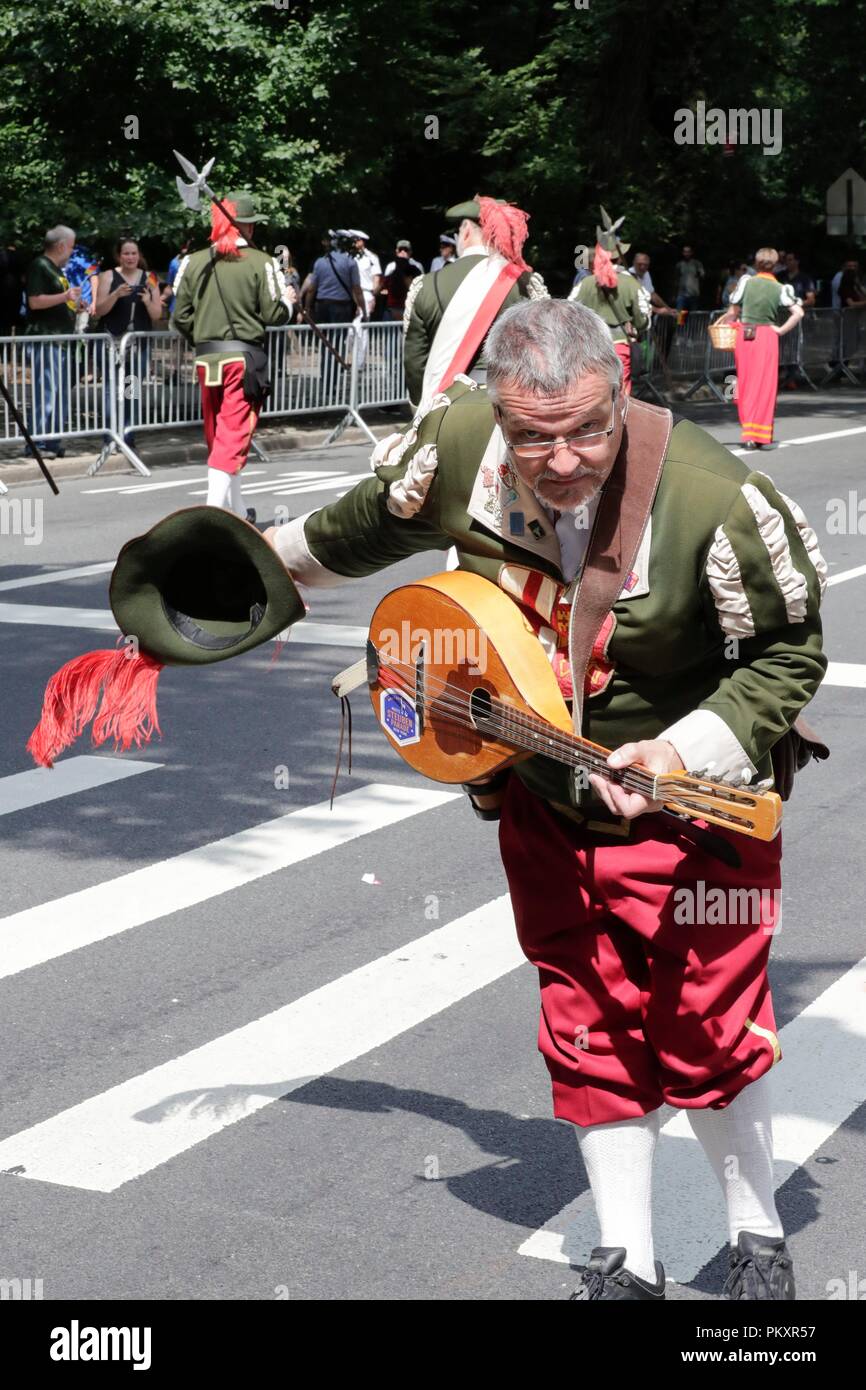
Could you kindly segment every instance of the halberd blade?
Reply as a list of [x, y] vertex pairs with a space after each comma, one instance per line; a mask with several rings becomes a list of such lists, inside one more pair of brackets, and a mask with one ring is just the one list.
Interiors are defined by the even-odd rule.
[[206, 163], [203, 168], [199, 177], [199, 182], [202, 184], [209, 174], [215, 161], [215, 156], [208, 161]]
[[199, 176], [198, 171], [194, 165], [176, 150], [172, 150], [181, 167], [188, 177], [198, 182]]
[[176, 184], [181, 197], [185, 205], [192, 210], [196, 211], [200, 210], [201, 203], [199, 189], [197, 184], [190, 185], [184, 182], [180, 176], [176, 176]]

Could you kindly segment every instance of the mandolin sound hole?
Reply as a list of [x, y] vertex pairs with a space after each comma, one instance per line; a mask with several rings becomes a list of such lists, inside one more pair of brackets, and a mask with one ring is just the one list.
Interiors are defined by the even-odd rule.
[[482, 687], [476, 687], [472, 692], [470, 698], [470, 716], [474, 727], [483, 733], [490, 732], [494, 717], [490, 692]]

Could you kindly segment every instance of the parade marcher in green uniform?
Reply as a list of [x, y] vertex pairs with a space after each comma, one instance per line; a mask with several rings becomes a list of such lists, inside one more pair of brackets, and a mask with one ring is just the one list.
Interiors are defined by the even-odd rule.
[[446, 221], [459, 225], [457, 235], [457, 259], [438, 270], [417, 278], [410, 287], [404, 313], [404, 360], [407, 385], [412, 404], [416, 407], [450, 385], [458, 373], [467, 373], [479, 382], [484, 380], [483, 340], [496, 317], [522, 298], [545, 298], [548, 294], [541, 276], [531, 270], [520, 254], [526, 237], [527, 214], [502, 201], [479, 196], [446, 210]]
[[[734, 1300], [795, 1298], [790, 1259], [774, 1199], [771, 1115], [766, 1073], [782, 1059], [766, 972], [780, 884], [781, 835], [767, 842], [697, 826], [663, 814], [659, 802], [616, 785], [614, 770], [637, 762], [658, 774], [684, 767], [740, 782], [773, 778], [774, 754], [825, 673], [819, 605], [828, 570], [800, 508], [696, 425], [622, 394], [622, 367], [603, 321], [580, 304], [551, 299], [514, 306], [495, 323], [487, 341], [487, 387], [462, 375], [418, 413], [408, 430], [380, 441], [373, 453], [374, 474], [338, 500], [260, 536], [229, 516], [237, 589], [247, 596], [234, 612], [234, 638], [196, 637], [224, 616], [206, 581], [219, 567], [218, 541], [197, 534], [201, 509], [178, 515], [124, 549], [112, 579], [112, 604], [123, 631], [138, 633], [142, 657], [184, 661], [177, 627], [193, 633], [187, 661], [224, 660], [226, 641], [255, 646], [255, 623], [300, 613], [295, 585], [310, 592], [375, 573], [410, 556], [456, 546], [460, 568], [496, 583], [519, 607], [548, 656], [577, 731], [612, 750], [611, 779], [592, 776], [590, 797], [567, 768], [537, 753], [482, 784], [501, 799], [500, 845], [521, 947], [538, 970], [542, 1001], [538, 1043], [550, 1071], [555, 1116], [575, 1124], [602, 1232], [574, 1299], [664, 1301], [666, 1275], [654, 1256], [651, 1217], [652, 1163], [663, 1103], [685, 1110], [725, 1194], [731, 1250], [725, 1297]], [[63, 706], [73, 682], [66, 667], [54, 678], [30, 749], [43, 762], [82, 728], [81, 711]], [[602, 554], [619, 590], [586, 660], [571, 643], [580, 594], [603, 570]], [[285, 569], [283, 586], [259, 551], [269, 540]], [[697, 905], [691, 927], [673, 913], [684, 892]], [[736, 916], [742, 893], [760, 896], [761, 913]], [[117, 708], [99, 712], [100, 731], [123, 714], [124, 685]], [[720, 895], [735, 907], [713, 917], [705, 906]], [[242, 610], [259, 593], [248, 631]]]
[[614, 345], [623, 367], [623, 389], [625, 394], [631, 394], [631, 349], [649, 325], [649, 315], [642, 300], [642, 293], [635, 279], [628, 272], [624, 257], [630, 244], [619, 241], [618, 230], [625, 217], [612, 222], [605, 210], [601, 208], [603, 227], [596, 227], [597, 238], [592, 270], [572, 291], [569, 297], [591, 308], [608, 324]]
[[286, 281], [277, 260], [249, 244], [256, 224], [265, 220], [249, 193], [230, 194], [223, 202], [238, 224], [234, 226], [215, 203], [212, 208], [211, 246], [182, 260], [174, 284], [175, 301], [171, 323], [194, 346], [203, 407], [205, 435], [208, 447], [208, 504], [228, 508], [245, 517], [240, 481], [260, 411], [269, 388], [265, 327], [282, 324], [290, 318], [297, 295]]

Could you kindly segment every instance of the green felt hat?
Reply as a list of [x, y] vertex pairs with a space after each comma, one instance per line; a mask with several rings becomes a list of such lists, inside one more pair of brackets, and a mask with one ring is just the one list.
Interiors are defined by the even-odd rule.
[[118, 556], [110, 582], [110, 605], [122, 633], [137, 637], [140, 650], [166, 665], [199, 665], [224, 660], [262, 644], [305, 616], [304, 604], [291, 577], [275, 551], [254, 526], [233, 513], [217, 507], [197, 506], [171, 513], [142, 536], [129, 540]]
[[445, 221], [458, 225], [465, 217], [476, 221], [480, 220], [480, 208], [478, 202], [472, 199], [453, 206], [445, 210]]
[[236, 205], [235, 219], [239, 222], [250, 223], [260, 223], [265, 222], [269, 219], [265, 213], [257, 212], [255, 196], [247, 190], [229, 193], [225, 195], [226, 200]]

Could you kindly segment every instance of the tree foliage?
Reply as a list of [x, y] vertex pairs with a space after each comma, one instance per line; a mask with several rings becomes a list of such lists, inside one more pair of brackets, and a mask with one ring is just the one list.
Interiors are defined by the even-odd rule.
[[[220, 190], [251, 186], [272, 218], [271, 234], [308, 258], [326, 225], [363, 225], [386, 254], [397, 236], [410, 235], [422, 253], [431, 254], [445, 206], [481, 191], [515, 200], [532, 213], [530, 256], [561, 290], [569, 281], [573, 245], [592, 237], [600, 201], [615, 215], [627, 212], [626, 237], [656, 253], [690, 239], [710, 264], [767, 242], [801, 246], [809, 257], [837, 260], [840, 247], [822, 236], [825, 187], [850, 164], [864, 169], [866, 11], [843, 0], [742, 0], [732, 7], [681, 0], [591, 0], [584, 10], [567, 0], [467, 0], [451, 6], [424, 0], [298, 0], [81, 0], [55, 0], [49, 9], [28, 0], [0, 0], [0, 231], [30, 244], [51, 222], [66, 221], [91, 240], [132, 229], [163, 253], [190, 223], [174, 186], [173, 146], [198, 162], [216, 153], [215, 180]], [[674, 144], [674, 113], [701, 100], [716, 108], [764, 107], [783, 111], [783, 149], [768, 157], [758, 148]]]

